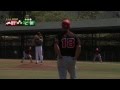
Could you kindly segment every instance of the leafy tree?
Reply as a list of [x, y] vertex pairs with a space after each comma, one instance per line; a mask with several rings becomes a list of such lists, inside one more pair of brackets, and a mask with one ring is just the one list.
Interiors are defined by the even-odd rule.
[[26, 11], [9, 11], [9, 17], [12, 18], [16, 18], [23, 19], [26, 14]]
[[78, 11], [78, 15], [77, 20], [86, 19], [96, 19], [96, 17], [99, 13], [100, 15], [99, 11]]
[[31, 16], [35, 17], [36, 19], [36, 21], [41, 22], [55, 21], [60, 21], [66, 18], [73, 19], [73, 17], [71, 17], [63, 11], [32, 11]]

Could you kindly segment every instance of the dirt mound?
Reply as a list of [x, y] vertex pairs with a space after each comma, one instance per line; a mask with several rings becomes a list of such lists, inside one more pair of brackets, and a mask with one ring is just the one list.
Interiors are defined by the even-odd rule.
[[48, 61], [47, 62], [39, 63], [38, 64], [34, 63], [22, 63], [19, 65], [14, 68], [28, 69], [36, 69], [45, 70], [52, 69], [52, 70], [57, 68], [56, 62], [52, 62]]

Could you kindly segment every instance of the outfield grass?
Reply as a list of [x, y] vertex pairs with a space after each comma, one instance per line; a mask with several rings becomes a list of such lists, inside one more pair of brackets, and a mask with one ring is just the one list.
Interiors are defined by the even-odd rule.
[[36, 71], [32, 70], [0, 70], [0, 72], [2, 72], [0, 75], [0, 79], [57, 79], [57, 72], [53, 71], [44, 71], [34, 70]]
[[77, 68], [78, 74], [78, 78], [81, 79], [120, 79], [120, 63], [115, 63], [105, 62], [101, 63], [95, 62], [97, 63], [89, 62], [78, 62], [79, 66], [78, 64], [78, 70]]
[[[32, 64], [29, 63], [29, 61], [26, 61], [26, 62], [22, 64], [21, 62], [20, 64], [20, 60], [0, 60], [0, 79], [58, 79], [58, 74], [57, 70], [56, 61], [48, 61], [46, 60], [43, 65], [39, 64], [38, 65], [34, 63]], [[77, 66], [76, 67], [78, 79], [120, 79], [120, 63], [115, 63], [105, 62], [101, 63], [97, 62], [93, 63], [94, 62], [77, 62]]]

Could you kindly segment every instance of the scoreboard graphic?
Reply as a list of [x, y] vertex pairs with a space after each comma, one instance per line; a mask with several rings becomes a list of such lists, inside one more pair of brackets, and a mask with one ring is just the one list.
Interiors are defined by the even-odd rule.
[[35, 26], [35, 20], [32, 20], [32, 18], [26, 18], [22, 20], [20, 20], [17, 18], [6, 18], [6, 19], [5, 25], [8, 26]]

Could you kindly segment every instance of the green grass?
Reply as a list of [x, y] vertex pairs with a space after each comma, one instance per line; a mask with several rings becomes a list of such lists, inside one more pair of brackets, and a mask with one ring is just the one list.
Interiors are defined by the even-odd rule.
[[79, 63], [77, 70], [78, 72], [78, 78], [81, 79], [119, 79], [120, 77], [120, 63], [108, 63], [110, 62], [104, 63], [105, 62], [101, 63], [97, 63], [87, 62], [85, 63], [84, 61], [83, 63]]
[[0, 70], [0, 72], [3, 72], [1, 73], [0, 74], [0, 79], [57, 79], [58, 78], [57, 73], [58, 72], [52, 71], [44, 71], [34, 70], [36, 71], [32, 70]]
[[[25, 68], [18, 68], [18, 66], [22, 65], [19, 60], [0, 60], [0, 79], [58, 79], [59, 77], [58, 78], [58, 73], [56, 63], [56, 61], [47, 61], [43, 63], [49, 63], [45, 65], [49, 65], [51, 62], [53, 66], [53, 68], [48, 68], [50, 67], [52, 66], [48, 66], [49, 67], [44, 69], [40, 68], [43, 66], [40, 67], [38, 69], [38, 67], [33, 69], [32, 67], [27, 68], [23, 69]], [[120, 79], [120, 63], [105, 62], [101, 63], [97, 62], [93, 63], [94, 62], [77, 62], [76, 68], [77, 72], [78, 79]], [[28, 63], [27, 61], [25, 65], [29, 64], [29, 62]], [[45, 67], [47, 66], [44, 66], [44, 68]], [[34, 65], [35, 67], [35, 64]]]

